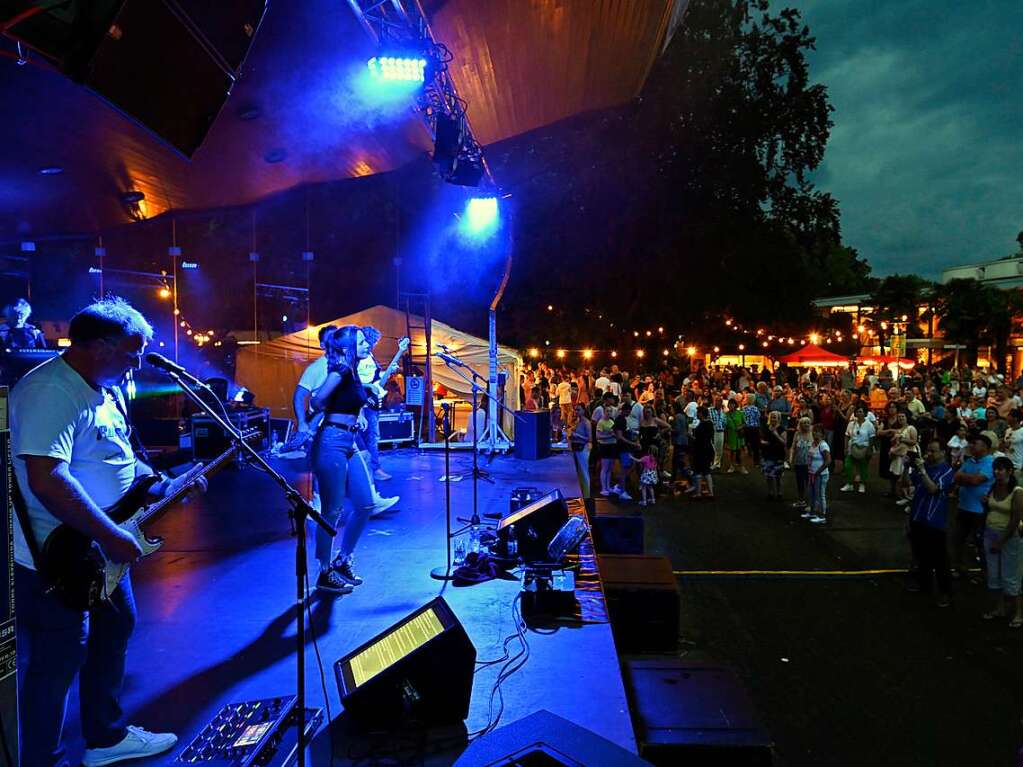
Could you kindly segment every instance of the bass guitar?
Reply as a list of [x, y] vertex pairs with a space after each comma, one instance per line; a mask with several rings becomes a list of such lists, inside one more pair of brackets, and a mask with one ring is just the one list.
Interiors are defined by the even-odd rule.
[[[109, 599], [131, 565], [111, 562], [96, 542], [68, 525], [60, 525], [45, 540], [41, 546], [39, 568], [47, 584], [47, 591], [53, 593], [72, 609], [87, 610]], [[135, 538], [145, 558], [163, 546], [163, 538], [150, 538], [143, 531], [143, 525], [161, 516], [193, 489], [201, 479], [230, 464], [238, 448], [232, 447], [207, 464], [198, 464], [183, 475], [184, 479], [172, 494], [147, 504], [149, 489], [160, 480], [155, 474], [139, 478], [113, 506], [106, 510], [111, 519]]]

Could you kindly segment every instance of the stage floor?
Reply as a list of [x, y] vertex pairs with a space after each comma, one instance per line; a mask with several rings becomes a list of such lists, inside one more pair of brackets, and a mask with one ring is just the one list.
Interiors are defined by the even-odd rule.
[[[123, 702], [129, 721], [156, 731], [175, 731], [181, 740], [170, 756], [175, 757], [224, 704], [295, 693], [294, 548], [284, 502], [270, 479], [252, 468], [227, 469], [214, 477], [206, 497], [171, 512], [147, 531], [166, 538], [165, 547], [133, 571], [140, 620], [130, 645]], [[313, 594], [312, 608], [331, 712], [336, 719], [341, 710], [332, 662], [441, 593], [466, 628], [481, 661], [502, 657], [504, 638], [515, 632], [511, 606], [519, 588], [517, 582], [499, 580], [461, 589], [430, 579], [430, 569], [444, 564], [444, 453], [403, 450], [384, 453], [384, 466], [394, 479], [378, 484], [383, 495], [401, 494], [401, 501], [393, 510], [371, 520], [356, 553], [357, 570], [367, 581], [350, 595], [328, 598]], [[590, 624], [577, 628], [562, 628], [551, 634], [528, 632], [529, 660], [504, 683], [503, 725], [544, 708], [591, 730], [634, 753], [636, 748], [610, 625]], [[523, 486], [562, 490], [567, 497], [579, 494], [570, 454], [560, 454], [536, 463], [498, 456], [487, 468], [494, 482], [479, 481], [479, 513], [506, 511], [511, 489]], [[475, 677], [468, 732], [485, 727], [490, 715], [490, 695], [499, 665], [481, 670]], [[464, 477], [451, 485], [453, 516], [468, 516], [472, 506], [471, 455], [452, 454], [452, 474]], [[322, 707], [325, 701], [312, 642], [307, 643], [306, 674], [309, 706]], [[309, 477], [303, 461], [276, 460], [274, 465], [308, 495]], [[76, 695], [65, 728], [73, 764], [82, 750]], [[345, 764], [351, 755], [336, 738], [338, 763]], [[322, 737], [316, 755], [325, 754]], [[148, 762], [166, 763], [167, 755]], [[317, 756], [314, 765], [329, 761]]]

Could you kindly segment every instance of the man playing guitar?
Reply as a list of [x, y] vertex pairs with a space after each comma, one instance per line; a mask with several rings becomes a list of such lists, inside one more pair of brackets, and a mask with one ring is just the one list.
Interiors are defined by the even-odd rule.
[[[108, 298], [86, 307], [72, 318], [69, 328], [71, 346], [60, 356], [50, 359], [26, 375], [13, 390], [10, 397], [13, 464], [29, 530], [15, 524], [15, 585], [18, 608], [18, 666], [26, 668], [19, 693], [22, 767], [51, 767], [65, 762], [61, 737], [69, 690], [77, 673], [79, 677], [82, 729], [86, 747], [82, 765], [96, 767], [165, 752], [176, 744], [175, 734], [153, 733], [124, 723], [119, 700], [124, 675], [127, 644], [137, 618], [130, 579], [126, 574], [108, 598], [87, 611], [68, 607], [49, 587], [46, 570], [37, 571], [36, 550], [61, 523], [97, 542], [108, 561], [132, 563], [143, 553], [135, 537], [113, 522], [104, 510], [114, 505], [138, 479], [154, 471], [136, 458], [116, 387], [130, 370], [138, 369], [153, 332], [145, 317], [120, 298]], [[178, 492], [178, 481], [162, 480], [149, 489], [153, 500]]]
[[408, 348], [409, 341], [406, 337], [399, 341], [397, 353], [387, 368], [382, 371], [373, 356], [373, 350], [382, 336], [379, 330], [369, 325], [361, 329], [370, 347], [370, 354], [359, 362], [358, 371], [360, 379], [372, 399], [371, 405], [364, 410], [368, 426], [359, 434], [360, 446], [369, 453], [371, 470], [375, 481], [385, 481], [391, 479], [391, 475], [384, 471], [380, 466], [379, 447], [380, 430], [379, 423], [379, 411], [387, 394], [384, 384], [397, 372], [400, 358]]

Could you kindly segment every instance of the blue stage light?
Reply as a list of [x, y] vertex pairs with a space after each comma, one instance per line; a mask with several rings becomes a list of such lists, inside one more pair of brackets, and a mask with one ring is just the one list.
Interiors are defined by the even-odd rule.
[[499, 218], [499, 212], [498, 201], [496, 197], [486, 197], [484, 198], [472, 198], [468, 201], [460, 227], [463, 235], [473, 238], [478, 238], [488, 235], [496, 229]]
[[424, 82], [427, 63], [426, 58], [418, 57], [379, 56], [371, 58], [368, 62], [368, 68], [373, 77], [380, 80], [398, 82]]

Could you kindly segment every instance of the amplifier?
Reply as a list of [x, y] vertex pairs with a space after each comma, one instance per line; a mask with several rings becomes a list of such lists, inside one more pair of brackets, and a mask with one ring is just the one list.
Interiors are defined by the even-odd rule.
[[666, 557], [603, 554], [596, 557], [613, 632], [619, 652], [675, 652], [678, 642], [680, 606], [678, 588], [670, 560]]
[[414, 420], [413, 413], [409, 411], [385, 411], [380, 413], [379, 418], [380, 437], [379, 444], [396, 444], [414, 441]]
[[[230, 441], [222, 429], [212, 418], [205, 414], [198, 413], [191, 416], [193, 460], [204, 460], [216, 457], [229, 447]], [[229, 411], [229, 422], [246, 436], [246, 442], [259, 451], [269, 448], [270, 430], [270, 410], [266, 408], [250, 408], [242, 410]]]

